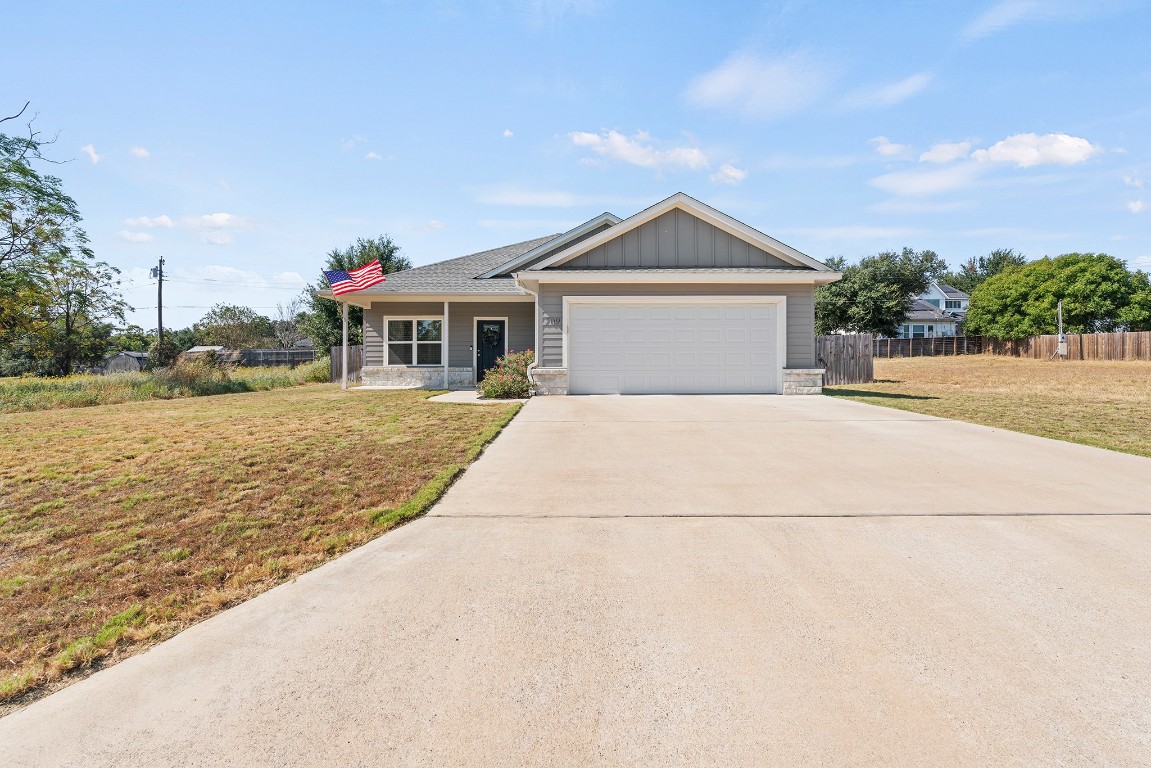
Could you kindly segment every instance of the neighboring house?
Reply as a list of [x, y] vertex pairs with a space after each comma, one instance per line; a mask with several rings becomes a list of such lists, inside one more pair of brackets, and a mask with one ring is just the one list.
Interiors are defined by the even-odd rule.
[[667, 393], [818, 393], [823, 371], [816, 369], [813, 290], [842, 276], [827, 266], [680, 192], [625, 220], [606, 212], [567, 232], [390, 274], [384, 283], [340, 298], [364, 309], [362, 381], [367, 385], [462, 387], [474, 385], [507, 351], [534, 349], [538, 356], [529, 373], [540, 394]]
[[148, 353], [129, 351], [122, 351], [105, 358], [100, 368], [104, 374], [116, 373], [137, 372], [144, 370], [148, 360]]
[[225, 351], [225, 347], [217, 345], [197, 345], [185, 350], [181, 355], [198, 356], [210, 353], [214, 353], [218, 354]]
[[898, 338], [915, 338], [959, 335], [962, 322], [968, 308], [970, 299], [969, 295], [951, 286], [932, 281], [928, 289], [913, 300], [913, 305], [900, 329]]

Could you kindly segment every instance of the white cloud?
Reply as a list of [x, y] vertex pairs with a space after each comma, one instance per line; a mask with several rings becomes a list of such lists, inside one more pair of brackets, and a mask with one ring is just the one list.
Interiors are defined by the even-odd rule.
[[961, 142], [938, 142], [928, 150], [920, 154], [918, 160], [923, 163], [944, 164], [967, 158], [973, 142], [967, 141]]
[[1141, 200], [1135, 200], [1127, 203], [1126, 206], [1131, 213], [1136, 214], [1143, 212], [1147, 207], [1145, 201]]
[[1131, 5], [1127, 0], [1094, 0], [1088, 3], [1077, 0], [1000, 0], [965, 26], [960, 36], [969, 41], [985, 38], [1020, 24], [1037, 22], [1078, 20], [1109, 13]]
[[94, 150], [94, 145], [91, 143], [81, 148], [81, 151], [85, 153], [93, 164], [97, 164], [103, 157]]
[[902, 80], [884, 85], [860, 89], [847, 96], [842, 102], [842, 106], [849, 109], [877, 108], [893, 106], [910, 98], [926, 88], [934, 80], [934, 75], [929, 72], [922, 72], [910, 76]]
[[141, 228], [172, 228], [175, 226], [173, 221], [168, 215], [159, 215], [161, 216], [149, 217], [145, 216], [134, 218], [125, 219], [123, 223], [126, 227]]
[[502, 134], [503, 138], [510, 138], [514, 136], [513, 132], [509, 129], [505, 129]]
[[185, 229], [198, 232], [201, 240], [206, 243], [216, 245], [228, 245], [234, 242], [234, 231], [253, 228], [253, 222], [248, 219], [224, 212], [218, 212], [195, 217], [186, 217], [181, 220], [180, 226]]
[[1041, 165], [1052, 164], [1068, 166], [1083, 163], [1103, 150], [1100, 147], [1093, 145], [1086, 139], [1059, 133], [1040, 135], [1033, 133], [1012, 135], [984, 150], [978, 150], [972, 153], [972, 158], [980, 162], [989, 163], [1010, 163], [1021, 169]]
[[684, 97], [690, 105], [702, 108], [720, 109], [758, 119], [771, 120], [799, 111], [817, 100], [825, 93], [833, 78], [830, 67], [806, 54], [798, 53], [772, 59], [768, 59], [747, 53], [735, 53], [716, 68], [693, 79], [686, 88]]
[[655, 170], [686, 168], [692, 170], [703, 170], [710, 164], [706, 155], [700, 148], [686, 146], [657, 149], [648, 132], [640, 131], [630, 138], [614, 130], [610, 130], [601, 133], [577, 132], [570, 134], [571, 141], [577, 146], [588, 148], [601, 157]]
[[748, 175], [747, 171], [739, 169], [729, 164], [723, 164], [716, 173], [711, 174], [709, 178], [711, 182], [719, 184], [733, 185], [737, 185], [741, 183], [746, 179]]
[[869, 140], [869, 143], [873, 144], [876, 153], [885, 158], [900, 158], [908, 156], [912, 150], [912, 146], [891, 142], [886, 136], [878, 136]]
[[367, 141], [366, 137], [359, 135], [354, 135], [349, 138], [341, 140], [341, 149], [344, 151], [349, 151], [353, 149], [358, 145]]
[[129, 151], [135, 158], [145, 159], [150, 158], [150, 152], [146, 148], [139, 146], [132, 146]]
[[152, 235], [142, 232], [134, 232], [126, 230], [123, 230], [118, 233], [119, 238], [127, 242], [138, 243], [148, 242], [153, 239]]
[[1139, 189], [1144, 188], [1145, 184], [1144, 180], [1139, 177], [1131, 175], [1132, 176], [1124, 176], [1123, 181], [1125, 185]]
[[374, 160], [381, 160], [383, 159], [381, 155], [374, 151], [370, 151], [365, 154], [365, 159]]
[[423, 233], [442, 230], [447, 226], [442, 222], [435, 219], [431, 219], [424, 223], [410, 228], [414, 232]]
[[870, 184], [881, 190], [898, 196], [909, 197], [931, 196], [968, 187], [977, 180], [980, 170], [977, 165], [968, 163], [949, 166], [937, 169], [919, 169], [891, 172], [871, 179]]

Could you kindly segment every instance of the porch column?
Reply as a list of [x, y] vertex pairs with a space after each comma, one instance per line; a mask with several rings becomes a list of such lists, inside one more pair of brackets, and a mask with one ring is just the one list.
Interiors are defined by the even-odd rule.
[[449, 310], [449, 301], [445, 300], [443, 310], [442, 337], [442, 347], [444, 370], [443, 388], [448, 390], [449, 384], [450, 350], [449, 345], [449, 320], [448, 316]]

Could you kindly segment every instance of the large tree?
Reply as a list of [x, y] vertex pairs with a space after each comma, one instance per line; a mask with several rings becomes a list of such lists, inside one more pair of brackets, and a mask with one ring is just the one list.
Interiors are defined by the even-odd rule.
[[[53, 142], [43, 140], [30, 121], [22, 135], [0, 134], [0, 344], [8, 372], [71, 373], [77, 365], [94, 362], [102, 356], [115, 321], [122, 322], [126, 305], [119, 296], [117, 270], [96, 260], [88, 242], [75, 201], [64, 193], [60, 179], [39, 171], [36, 166], [52, 162], [43, 155], [44, 148]], [[0, 124], [20, 118], [27, 106], [15, 115], [0, 120]]]
[[869, 333], [895, 337], [911, 306], [912, 298], [926, 290], [931, 280], [940, 278], [947, 270], [946, 262], [933, 251], [905, 248], [900, 252], [889, 251], [865, 257], [857, 264], [849, 266], [841, 256], [826, 261], [830, 267], [843, 272], [842, 280], [818, 288], [815, 293], [816, 334], [826, 335], [838, 332]]
[[943, 276], [944, 282], [960, 290], [970, 294], [981, 284], [988, 279], [1010, 268], [1025, 265], [1027, 261], [1026, 257], [1010, 249], [998, 249], [985, 256], [971, 258], [956, 272], [952, 272]]
[[[324, 270], [351, 270], [378, 259], [385, 274], [411, 269], [411, 265], [408, 259], [400, 255], [400, 248], [389, 236], [385, 234], [373, 239], [358, 238], [356, 242], [343, 249], [334, 249], [327, 254]], [[317, 283], [306, 288], [301, 297], [309, 311], [300, 326], [304, 333], [312, 339], [317, 349], [326, 351], [342, 342], [342, 310], [339, 302], [317, 296], [315, 292], [330, 289], [322, 273]], [[362, 344], [362, 310], [352, 305], [349, 309], [349, 344]]]
[[270, 319], [258, 314], [251, 308], [220, 303], [213, 306], [193, 327], [202, 344], [222, 346], [230, 350], [236, 350], [269, 347], [273, 342], [273, 325]]
[[1006, 270], [986, 280], [973, 291], [965, 326], [968, 333], [1010, 339], [1057, 332], [1057, 304], [1063, 300], [1064, 331], [1068, 333], [1085, 333], [1151, 329], [1151, 287], [1147, 273], [1128, 270], [1123, 261], [1102, 253], [1071, 253], [1052, 258], [1047, 257]]

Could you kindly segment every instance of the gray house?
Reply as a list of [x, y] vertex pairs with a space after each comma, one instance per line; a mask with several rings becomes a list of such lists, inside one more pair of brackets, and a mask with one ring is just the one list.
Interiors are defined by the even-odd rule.
[[529, 372], [538, 394], [744, 393], [819, 393], [822, 370], [815, 367], [813, 288], [841, 277], [827, 266], [680, 192], [624, 220], [607, 212], [567, 232], [391, 274], [384, 283], [340, 298], [364, 309], [363, 384], [444, 388], [473, 386], [506, 351], [537, 350], [536, 360]]

